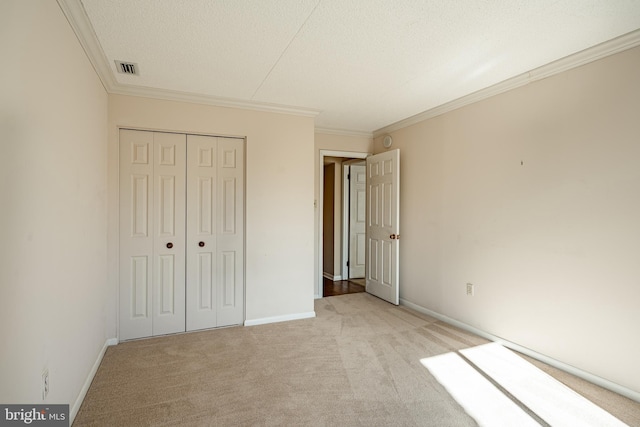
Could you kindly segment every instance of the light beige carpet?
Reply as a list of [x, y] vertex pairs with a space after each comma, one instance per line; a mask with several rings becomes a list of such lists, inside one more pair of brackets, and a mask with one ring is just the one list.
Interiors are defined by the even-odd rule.
[[[472, 426], [476, 424], [420, 363], [420, 359], [486, 343], [483, 339], [402, 307], [396, 307], [364, 293], [325, 298], [316, 302], [316, 318], [260, 326], [220, 329], [128, 342], [109, 348], [75, 420], [74, 426], [158, 426], [162, 425], [209, 426], [275, 425], [298, 426], [308, 425], [355, 426]], [[590, 399], [629, 425], [640, 425], [640, 404], [534, 361], [540, 367]]]

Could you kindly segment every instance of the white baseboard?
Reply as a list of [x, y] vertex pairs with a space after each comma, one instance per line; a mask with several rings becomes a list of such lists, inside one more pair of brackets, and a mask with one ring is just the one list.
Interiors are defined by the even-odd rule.
[[329, 273], [325, 272], [323, 272], [323, 277], [333, 281], [338, 281], [343, 280], [341, 275], [335, 275], [335, 276]]
[[428, 309], [401, 298], [400, 304], [414, 310], [475, 334], [491, 341], [497, 342], [506, 347], [531, 357], [556, 368], [576, 376], [599, 386], [619, 394], [640, 403], [640, 393], [610, 381], [537, 352], [489, 333], [457, 320]]
[[247, 326], [253, 326], [281, 322], [293, 320], [297, 320], [316, 317], [315, 311], [311, 311], [313, 312], [301, 313], [270, 317], [254, 319], [249, 320], [245, 320], [244, 325]]
[[108, 338], [105, 342], [91, 370], [88, 375], [78, 396], [75, 402], [70, 409], [70, 416], [69, 414], [70, 421], [69, 425], [72, 425], [77, 414], [93, 380], [108, 347], [118, 344], [118, 338]]

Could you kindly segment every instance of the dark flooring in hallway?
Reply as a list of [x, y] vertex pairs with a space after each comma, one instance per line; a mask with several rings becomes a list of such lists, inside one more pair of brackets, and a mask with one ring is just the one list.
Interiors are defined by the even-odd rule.
[[335, 281], [331, 281], [330, 279], [324, 278], [323, 289], [323, 297], [349, 294], [354, 293], [365, 292], [365, 279], [355, 279]]

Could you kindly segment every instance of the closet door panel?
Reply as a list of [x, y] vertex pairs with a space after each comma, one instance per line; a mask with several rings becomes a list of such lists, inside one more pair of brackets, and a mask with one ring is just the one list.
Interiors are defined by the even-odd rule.
[[185, 252], [186, 154], [186, 134], [153, 133], [154, 139], [154, 281], [153, 335], [160, 335], [185, 331]]
[[121, 130], [120, 135], [120, 252], [119, 302], [120, 320], [120, 339], [124, 340], [143, 337], [152, 335], [152, 326], [153, 250], [153, 191], [152, 186], [154, 181], [153, 170], [153, 157], [154, 153], [153, 134], [148, 132]]
[[216, 228], [217, 232], [217, 257], [219, 266], [217, 274], [217, 290], [218, 294], [217, 303], [217, 326], [225, 326], [243, 323], [244, 319], [244, 141], [240, 139], [219, 137], [217, 150], [218, 156], [217, 172], [218, 180], [218, 191], [220, 195], [218, 199]]
[[186, 298], [187, 312], [186, 318], [187, 330], [193, 330], [216, 327], [216, 308], [217, 304], [216, 279], [217, 268], [215, 223], [217, 214], [216, 207], [216, 200], [218, 196], [216, 167], [217, 163], [217, 138], [208, 136], [188, 135], [187, 152], [187, 278]]

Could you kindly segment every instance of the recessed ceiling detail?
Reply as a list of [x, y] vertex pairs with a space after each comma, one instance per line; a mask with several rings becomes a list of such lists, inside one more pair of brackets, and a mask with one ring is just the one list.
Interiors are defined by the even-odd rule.
[[[487, 2], [472, 0], [389, 1], [383, 0], [187, 0], [58, 0], [109, 91], [118, 93], [178, 95], [198, 99], [218, 100], [224, 104], [315, 114], [316, 127], [369, 133], [427, 111], [433, 110], [561, 59], [633, 32], [640, 33], [640, 2], [623, 0], [498, 0]], [[145, 74], [138, 76], [117, 72], [111, 64], [119, 58], [134, 58]]]

